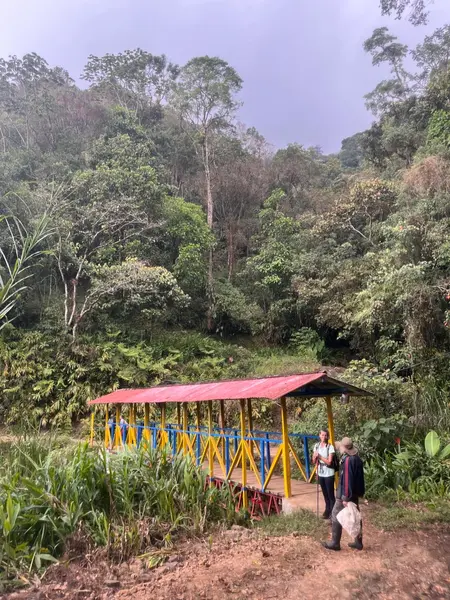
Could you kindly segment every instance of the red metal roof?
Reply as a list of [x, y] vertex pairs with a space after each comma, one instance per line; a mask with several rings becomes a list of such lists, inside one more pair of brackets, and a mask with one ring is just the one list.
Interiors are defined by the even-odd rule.
[[330, 378], [325, 371], [321, 372], [253, 379], [224, 381], [208, 383], [170, 385], [139, 389], [121, 389], [89, 402], [89, 404], [111, 404], [181, 402], [232, 400], [252, 398], [261, 398], [274, 400], [284, 396], [294, 395], [307, 397], [337, 395], [347, 391], [350, 395], [369, 396], [370, 393], [341, 381]]

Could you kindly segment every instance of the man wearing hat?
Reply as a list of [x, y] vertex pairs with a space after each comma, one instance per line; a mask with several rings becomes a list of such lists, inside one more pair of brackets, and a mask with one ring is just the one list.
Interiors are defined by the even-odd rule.
[[[336, 492], [336, 501], [331, 515], [332, 529], [332, 540], [321, 544], [327, 549], [336, 551], [340, 550], [340, 543], [342, 532], [342, 527], [337, 518], [338, 513], [344, 509], [348, 502], [352, 502], [359, 506], [359, 498], [364, 496], [365, 489], [363, 463], [358, 454], [358, 450], [350, 438], [345, 437], [340, 441], [335, 444], [342, 456], [340, 463], [338, 484]], [[363, 549], [362, 536], [362, 529], [360, 535], [348, 546], [359, 551]]]

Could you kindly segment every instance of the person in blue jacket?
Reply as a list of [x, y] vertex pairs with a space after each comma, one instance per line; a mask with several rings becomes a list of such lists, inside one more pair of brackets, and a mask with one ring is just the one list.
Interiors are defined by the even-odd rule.
[[[347, 506], [348, 502], [354, 502], [359, 508], [359, 498], [364, 496], [365, 492], [365, 488], [363, 462], [359, 456], [357, 447], [353, 443], [351, 438], [344, 437], [341, 442], [336, 442], [336, 447], [342, 455], [339, 471], [339, 479], [336, 494], [336, 501], [331, 514], [332, 532], [332, 538], [330, 542], [321, 542], [326, 549], [337, 551], [341, 550], [340, 543], [342, 532], [342, 527], [337, 519], [337, 515]], [[356, 539], [348, 546], [359, 551], [363, 549], [362, 534], [362, 528], [360, 533]]]

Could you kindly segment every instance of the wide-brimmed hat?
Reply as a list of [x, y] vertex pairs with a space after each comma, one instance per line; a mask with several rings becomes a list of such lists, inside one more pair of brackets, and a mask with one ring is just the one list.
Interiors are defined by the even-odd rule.
[[338, 450], [342, 453], [345, 453], [351, 456], [355, 455], [358, 453], [358, 449], [353, 443], [352, 439], [348, 437], [344, 437], [340, 442], [336, 442], [336, 446]]

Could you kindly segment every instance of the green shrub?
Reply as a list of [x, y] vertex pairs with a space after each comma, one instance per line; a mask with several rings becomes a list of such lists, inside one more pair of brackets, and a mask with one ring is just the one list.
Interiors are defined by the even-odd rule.
[[404, 415], [394, 415], [391, 417], [367, 420], [361, 425], [355, 436], [355, 441], [363, 457], [368, 456], [388, 450], [394, 450], [395, 446], [400, 444], [405, 436], [410, 437], [412, 434], [412, 426], [409, 419]]
[[365, 463], [366, 495], [370, 498], [378, 498], [388, 493], [394, 492], [399, 499], [409, 498], [419, 501], [425, 500], [435, 497], [444, 497], [450, 494], [450, 444], [441, 449], [441, 441], [434, 431], [428, 433], [423, 442], [405, 442], [398, 452], [385, 451], [382, 455], [375, 455]]
[[106, 546], [109, 554], [124, 560], [131, 555], [169, 544], [174, 534], [190, 532], [201, 533], [214, 523], [235, 521], [235, 511], [231, 490], [225, 486], [220, 490], [207, 486], [205, 473], [193, 465], [190, 459], [171, 456], [167, 453], [150, 449], [127, 449], [115, 455], [80, 444], [72, 448], [61, 448], [54, 442], [29, 437], [3, 450], [0, 484], [0, 525], [3, 529], [3, 536], [0, 540], [0, 581], [7, 582], [26, 570], [39, 569], [43, 563], [61, 555], [73, 535], [81, 536], [85, 546]]

